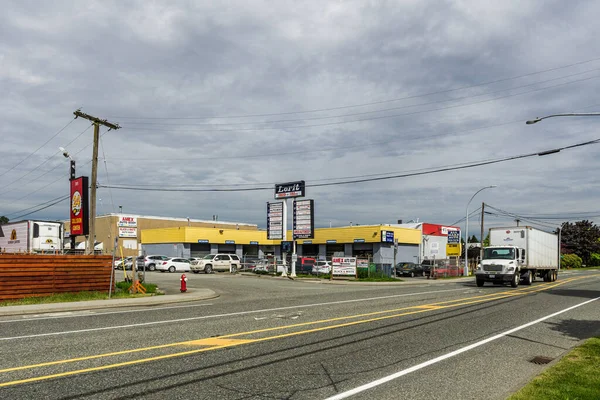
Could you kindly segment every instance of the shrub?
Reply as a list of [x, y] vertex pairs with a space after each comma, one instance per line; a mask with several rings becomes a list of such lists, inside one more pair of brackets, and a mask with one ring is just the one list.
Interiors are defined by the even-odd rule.
[[589, 266], [600, 266], [600, 253], [591, 253], [590, 261]]
[[581, 268], [582, 264], [582, 260], [581, 257], [580, 257], [575, 254], [567, 254], [562, 256], [561, 263], [561, 267], [564, 268], [568, 269], [575, 268]]

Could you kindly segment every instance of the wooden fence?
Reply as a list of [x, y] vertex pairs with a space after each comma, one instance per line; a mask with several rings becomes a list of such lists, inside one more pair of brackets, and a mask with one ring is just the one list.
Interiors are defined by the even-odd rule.
[[16, 254], [0, 254], [0, 300], [19, 299], [26, 297], [45, 296], [56, 293], [88, 291], [108, 292], [112, 267], [112, 256], [94, 255], [38, 255]]

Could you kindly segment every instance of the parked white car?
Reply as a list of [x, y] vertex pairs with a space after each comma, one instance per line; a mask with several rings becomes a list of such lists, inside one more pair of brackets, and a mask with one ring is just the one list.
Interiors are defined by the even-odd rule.
[[174, 272], [178, 271], [185, 272], [190, 270], [190, 264], [189, 259], [181, 258], [170, 258], [167, 260], [156, 264], [156, 271], [166, 272], [164, 271]]
[[331, 264], [327, 261], [317, 261], [314, 265], [312, 269], [312, 274], [315, 275], [326, 274], [330, 274], [331, 270]]
[[190, 267], [191, 271], [195, 273], [203, 272], [208, 274], [214, 271], [229, 271], [233, 273], [240, 269], [241, 262], [238, 256], [234, 254], [209, 254], [198, 260], [192, 261]]

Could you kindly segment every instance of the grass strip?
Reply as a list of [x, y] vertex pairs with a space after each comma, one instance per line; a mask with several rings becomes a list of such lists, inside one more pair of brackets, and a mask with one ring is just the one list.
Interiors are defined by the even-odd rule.
[[600, 336], [588, 340], [582, 345], [575, 348], [554, 365], [532, 380], [529, 384], [513, 395], [507, 400], [600, 400]]

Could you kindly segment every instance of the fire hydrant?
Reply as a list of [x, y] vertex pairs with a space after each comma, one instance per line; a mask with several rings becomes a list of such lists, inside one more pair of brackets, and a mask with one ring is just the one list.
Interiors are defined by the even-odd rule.
[[180, 284], [181, 282], [180, 290], [182, 293], [187, 291], [187, 278], [185, 274], [183, 274], [181, 275]]

